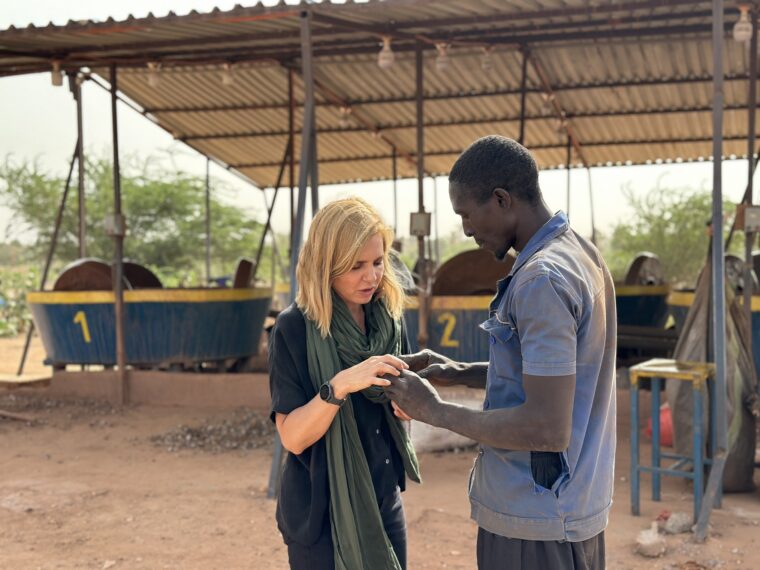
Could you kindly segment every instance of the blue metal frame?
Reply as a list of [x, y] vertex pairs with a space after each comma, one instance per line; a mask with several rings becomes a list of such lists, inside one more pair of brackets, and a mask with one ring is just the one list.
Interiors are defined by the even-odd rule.
[[[640, 476], [642, 472], [652, 473], [652, 501], [661, 501], [661, 476], [665, 475], [685, 478], [693, 480], [694, 509], [693, 517], [696, 524], [702, 507], [704, 490], [704, 470], [706, 465], [712, 467], [713, 460], [705, 455], [704, 448], [705, 441], [703, 426], [703, 394], [701, 386], [693, 383], [693, 443], [692, 458], [673, 453], [665, 453], [661, 451], [661, 426], [660, 422], [661, 378], [651, 378], [652, 400], [651, 404], [652, 426], [652, 435], [651, 466], [640, 466], [639, 386], [635, 382], [631, 387], [631, 464], [630, 469], [631, 491], [631, 511], [633, 515], [640, 516]], [[712, 451], [717, 440], [717, 432], [714, 413], [716, 407], [715, 388], [714, 382], [707, 381], [710, 398], [710, 411], [709, 434]], [[669, 467], [662, 467], [662, 459], [676, 460]], [[715, 500], [715, 506], [720, 506], [721, 494], [720, 491]], [[692, 471], [687, 471], [679, 468], [692, 464]]]

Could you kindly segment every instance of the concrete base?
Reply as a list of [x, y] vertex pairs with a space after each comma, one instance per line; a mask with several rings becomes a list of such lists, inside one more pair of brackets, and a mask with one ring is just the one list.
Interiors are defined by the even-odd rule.
[[[127, 375], [127, 404], [146, 404], [162, 406], [174, 406], [228, 408], [243, 406], [263, 411], [269, 411], [270, 401], [268, 375], [259, 373], [241, 374], [205, 374], [174, 372], [128, 370]], [[55, 371], [50, 386], [45, 393], [51, 397], [76, 397], [108, 400], [112, 405], [118, 405], [118, 375], [113, 371]]]

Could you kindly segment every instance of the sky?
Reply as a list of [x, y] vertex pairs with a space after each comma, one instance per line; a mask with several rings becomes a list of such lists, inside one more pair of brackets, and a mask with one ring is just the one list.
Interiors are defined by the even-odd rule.
[[[44, 170], [65, 177], [76, 138], [76, 118], [74, 102], [67, 87], [51, 86], [50, 73], [0, 79], [0, 161], [10, 156], [14, 160], [36, 160]], [[591, 168], [596, 227], [608, 234], [617, 223], [630, 219], [632, 212], [621, 190], [627, 187], [636, 195], [642, 195], [657, 185], [676, 187], [709, 188], [712, 180], [712, 163], [705, 162], [644, 166]], [[0, 2], [0, 27], [55, 24], [64, 24], [69, 20], [113, 18], [119, 20], [131, 14], [138, 18], [152, 12], [159, 17], [170, 11], [183, 14], [191, 10], [208, 11], [216, 6], [229, 10], [237, 2], [220, 0], [78, 0], [74, 3], [55, 0], [26, 0], [22, 2]], [[205, 175], [206, 159], [124, 105], [118, 104], [120, 156], [170, 156], [177, 166], [188, 172]], [[83, 88], [85, 152], [111, 156], [110, 103], [108, 94], [88, 82]], [[236, 205], [261, 221], [265, 219], [265, 204], [262, 191], [243, 182], [223, 169], [211, 164], [212, 180], [221, 182], [224, 190], [215, 189], [223, 200]], [[355, 195], [365, 198], [377, 207], [390, 225], [394, 223], [392, 188], [390, 181], [356, 185], [326, 186], [319, 189], [322, 203], [339, 197]], [[434, 210], [434, 225], [442, 236], [462, 228], [448, 201], [446, 177], [425, 181], [427, 210]], [[591, 230], [587, 172], [581, 168], [571, 171], [570, 224], [581, 234], [590, 236]], [[567, 171], [541, 171], [540, 182], [545, 199], [552, 210], [566, 209]], [[725, 161], [723, 172], [724, 196], [735, 201], [739, 200], [747, 183], [747, 160]], [[399, 181], [398, 235], [408, 235], [409, 213], [417, 209], [416, 180]], [[273, 218], [274, 231], [288, 232], [288, 200], [280, 197]], [[12, 239], [31, 240], [31, 235], [7, 235], [5, 228], [11, 214], [0, 201], [0, 242]]]

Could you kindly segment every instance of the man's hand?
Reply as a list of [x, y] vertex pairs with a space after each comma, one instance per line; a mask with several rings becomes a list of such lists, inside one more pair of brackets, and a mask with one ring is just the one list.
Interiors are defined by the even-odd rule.
[[408, 355], [402, 355], [398, 357], [406, 363], [411, 371], [417, 373], [420, 377], [428, 379], [434, 383], [444, 386], [449, 386], [457, 384], [461, 382], [459, 375], [466, 365], [455, 361], [428, 349], [421, 350], [423, 351]]
[[441, 404], [441, 400], [436, 390], [428, 381], [409, 371], [404, 371], [397, 377], [386, 377], [391, 381], [391, 385], [385, 388], [385, 392], [395, 404], [394, 409], [400, 408], [406, 416], [427, 423], [432, 423], [437, 407]]
[[466, 383], [466, 375], [471, 365], [449, 360], [449, 363], [434, 363], [420, 370], [417, 374], [422, 378], [424, 378], [439, 386], [450, 386]]
[[411, 354], [398, 356], [407, 364], [412, 372], [418, 372], [434, 364], [444, 364], [453, 363], [452, 360], [442, 355], [428, 349], [425, 349], [419, 352]]

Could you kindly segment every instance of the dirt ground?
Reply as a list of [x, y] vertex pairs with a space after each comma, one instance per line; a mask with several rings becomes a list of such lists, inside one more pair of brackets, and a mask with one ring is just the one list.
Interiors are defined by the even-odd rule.
[[[0, 338], [0, 375], [5, 374], [16, 374], [19, 364], [25, 340], [24, 336], [19, 336], [15, 338]], [[51, 368], [44, 365], [45, 353], [41, 340], [38, 336], [33, 335], [32, 340], [24, 369], [24, 374], [33, 375], [49, 373]]]
[[[0, 409], [13, 410], [36, 417], [34, 424], [0, 419], [0, 568], [5, 569], [287, 569], [286, 550], [274, 524], [274, 504], [265, 494], [271, 458], [270, 447], [214, 453], [195, 449], [179, 449], [164, 436], [156, 445], [151, 439], [183, 426], [196, 426], [235, 418], [235, 412], [141, 406], [115, 410], [104, 404], [82, 401], [69, 404], [44, 399], [44, 388], [31, 397], [0, 393]], [[629, 456], [626, 393], [621, 391], [615, 503], [606, 536], [608, 569], [693, 570], [701, 568], [760, 569], [760, 492], [725, 497], [723, 508], [713, 513], [711, 538], [704, 544], [695, 544], [689, 534], [667, 536], [668, 551], [661, 559], [645, 559], [634, 552], [635, 538], [663, 510], [691, 512], [690, 488], [681, 480], [665, 479], [662, 503], [649, 502], [649, 479], [643, 479], [642, 517], [630, 516], [628, 476]], [[470, 520], [465, 488], [474, 450], [421, 454], [424, 485], [410, 485], [405, 497], [409, 538], [409, 568], [475, 568], [475, 526]]]

